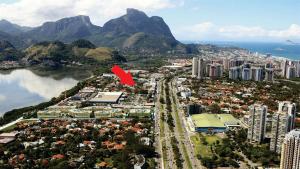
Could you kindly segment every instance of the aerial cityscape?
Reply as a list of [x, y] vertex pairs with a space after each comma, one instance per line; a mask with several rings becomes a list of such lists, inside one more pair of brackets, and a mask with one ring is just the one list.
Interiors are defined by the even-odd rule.
[[0, 169], [128, 169], [300, 169], [300, 22], [298, 16], [300, 1], [295, 0], [253, 1], [217, 0], [147, 0], [143, 1], [135, 0], [73, 0], [47, 0], [43, 1], [25, 0], [2, 0], [0, 6]]

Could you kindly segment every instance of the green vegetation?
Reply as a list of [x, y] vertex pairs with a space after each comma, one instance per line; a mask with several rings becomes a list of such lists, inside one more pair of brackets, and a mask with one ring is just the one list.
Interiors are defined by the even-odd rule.
[[88, 50], [88, 52], [84, 55], [87, 57], [92, 58], [98, 61], [103, 61], [108, 60], [112, 58], [112, 49], [104, 47], [98, 47], [100, 48], [92, 49]]
[[217, 136], [213, 135], [212, 136], [208, 135], [205, 136], [201, 134], [198, 134], [194, 136], [191, 136], [191, 139], [193, 143], [195, 146], [195, 151], [197, 155], [197, 156], [201, 155], [201, 157], [211, 157], [213, 153], [210, 147], [211, 146], [218, 142], [220, 144], [222, 141], [222, 139]]
[[221, 110], [221, 108], [217, 105], [219, 104], [213, 104], [208, 107], [208, 108], [211, 113], [216, 114], [222, 113]]
[[[162, 155], [164, 166], [164, 168], [167, 168], [167, 152], [165, 136], [165, 131], [164, 133], [165, 127], [165, 115], [164, 111], [165, 113], [164, 103], [161, 103], [160, 108], [160, 136], [162, 148]], [[164, 100], [164, 85], [165, 84], [161, 83], [160, 90], [161, 88], [160, 99]]]
[[0, 62], [3, 61], [15, 61], [19, 60], [22, 56], [22, 53], [15, 49], [15, 48], [11, 43], [7, 41], [2, 41], [1, 39], [0, 44]]
[[[162, 90], [163, 91], [165, 95], [166, 103], [167, 117], [167, 121], [166, 121], [172, 133], [174, 133], [174, 129], [175, 125], [174, 124], [174, 120], [172, 116], [172, 104], [170, 98], [170, 93], [169, 84], [170, 78], [166, 78], [166, 79], [164, 82]], [[179, 142], [177, 141], [176, 137], [172, 136], [170, 142], [171, 142], [172, 150], [173, 152], [176, 165], [178, 168], [182, 168], [183, 167], [183, 163], [180, 151], [178, 146]], [[163, 117], [162, 120], [165, 121], [165, 117]], [[164, 116], [165, 116], [164, 112], [163, 115]], [[163, 150], [164, 152], [164, 148], [163, 146]]]
[[10, 132], [14, 130], [16, 126], [16, 124], [9, 126], [1, 130], [1, 132]]
[[213, 135], [212, 136], [208, 135], [205, 136], [200, 134], [199, 135], [193, 136], [191, 138], [195, 145], [197, 156], [201, 161], [204, 166], [208, 168], [214, 168], [220, 166], [224, 167], [228, 167], [230, 166], [236, 168], [240, 167], [237, 161], [242, 160], [241, 156], [234, 152], [234, 149], [231, 149], [231, 147], [228, 147], [228, 142], [226, 139], [222, 139], [217, 136]]
[[159, 56], [151, 57], [147, 56], [143, 58], [142, 56], [138, 55], [132, 55], [124, 53], [123, 55], [125, 56], [128, 61], [127, 65], [130, 67], [134, 67], [136, 69], [143, 69], [147, 68], [150, 71], [156, 71], [158, 67], [161, 67], [167, 64], [166, 60], [163, 56]]
[[80, 62], [80, 64], [91, 64], [100, 63], [104, 63], [104, 61], [126, 61], [126, 59], [117, 52], [109, 48], [101, 47], [97, 48], [90, 42], [86, 40], [78, 40], [70, 44], [65, 44], [59, 41], [49, 42], [41, 42], [31, 46], [24, 51], [25, 57], [30, 64], [41, 64], [52, 67], [58, 67], [64, 64], [75, 64], [72, 62]]
[[[135, 155], [143, 155], [146, 160], [145, 168], [151, 168], [156, 165], [153, 159], [156, 156], [155, 149], [152, 145], [145, 145], [139, 140], [143, 137], [149, 137], [148, 134], [137, 135], [134, 131], [125, 129], [126, 126], [121, 125], [120, 130], [122, 130], [122, 138], [118, 138], [115, 131], [108, 132], [100, 135], [98, 127], [85, 127], [84, 124], [89, 123], [96, 124], [100, 124], [102, 120], [90, 121], [77, 121], [76, 124], [81, 128], [85, 128], [85, 134], [70, 134], [69, 130], [56, 125], [53, 123], [60, 124], [66, 122], [64, 121], [58, 122], [58, 120], [49, 122], [48, 126], [41, 126], [43, 130], [38, 129], [31, 132], [37, 137], [45, 138], [43, 146], [38, 146], [30, 145], [26, 149], [22, 143], [25, 141], [29, 142], [37, 138], [30, 138], [26, 135], [18, 136], [18, 140], [15, 141], [6, 145], [0, 145], [0, 149], [1, 159], [0, 168], [12, 168], [10, 161], [14, 156], [23, 154], [26, 160], [17, 162], [18, 168], [47, 168], [51, 169], [58, 168], [56, 169], [69, 168], [94, 168], [96, 163], [105, 162], [108, 164], [108, 168], [130, 169], [133, 168], [133, 160]], [[142, 123], [145, 128], [150, 129], [152, 121], [148, 119], [146, 120], [133, 119], [129, 124], [133, 126], [138, 123]], [[121, 144], [121, 140], [127, 142], [122, 149], [118, 150], [109, 148], [104, 143], [107, 141], [114, 143]], [[77, 146], [86, 140], [92, 140], [96, 143], [91, 147], [88, 146], [84, 147]], [[63, 158], [59, 159], [52, 159], [55, 154], [62, 154]], [[49, 130], [47, 130], [50, 126], [58, 132], [53, 133]], [[80, 156], [84, 157], [80, 163], [76, 161]], [[56, 141], [61, 141], [64, 143], [55, 146]], [[62, 140], [59, 136], [66, 135]], [[24, 130], [22, 128], [17, 128], [17, 130]], [[33, 127], [35, 124], [29, 126], [28, 128]], [[42, 161], [47, 161], [47, 163], [43, 163]]]
[[[178, 137], [183, 137], [184, 134], [181, 122], [179, 117], [176, 100], [175, 96], [173, 92], [171, 92], [172, 98], [172, 103], [173, 113], [175, 113], [175, 120], [177, 128], [177, 132], [178, 131], [180, 136]], [[188, 155], [187, 150], [185, 145], [180, 141], [180, 145], [182, 148], [185, 161], [187, 162], [188, 168], [193, 168], [192, 165], [192, 164]]]
[[279, 156], [269, 150], [269, 146], [265, 144], [261, 145], [254, 145], [247, 142], [247, 133], [245, 129], [239, 129], [241, 130], [233, 131], [228, 131], [227, 134], [230, 139], [227, 139], [228, 144], [228, 148], [229, 147], [234, 150], [241, 151], [247, 156], [247, 158], [256, 163], [260, 163], [264, 166], [278, 166], [280, 162]]
[[208, 168], [215, 168], [219, 166], [226, 167], [230, 166], [235, 168], [239, 167], [238, 161], [245, 161], [241, 153], [245, 154], [247, 157], [249, 159], [255, 163], [260, 163], [264, 166], [278, 166], [279, 162], [279, 157], [275, 154], [269, 151], [268, 145], [259, 145], [255, 146], [247, 142], [247, 134], [245, 129], [241, 129], [234, 131], [229, 131], [226, 133], [228, 137], [222, 139], [217, 136], [213, 135], [205, 135], [199, 134], [191, 137], [192, 142], [195, 146], [195, 150], [198, 158], [201, 160], [202, 164]]
[[293, 78], [289, 80], [293, 81], [300, 82], [300, 78], [299, 77], [297, 78]]

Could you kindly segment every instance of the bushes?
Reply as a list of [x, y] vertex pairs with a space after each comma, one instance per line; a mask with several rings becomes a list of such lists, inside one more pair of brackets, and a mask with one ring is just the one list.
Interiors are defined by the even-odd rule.
[[183, 168], [183, 161], [179, 150], [178, 145], [179, 144], [175, 137], [171, 137], [171, 142], [172, 148], [174, 155], [176, 166], [179, 168]]
[[[231, 146], [236, 150], [238, 149], [242, 151], [251, 161], [255, 162], [259, 162], [263, 164], [265, 166], [269, 166], [273, 164], [278, 165], [280, 161], [278, 156], [274, 153], [269, 150], [269, 146], [267, 145], [258, 145], [256, 146], [247, 142], [247, 134], [245, 129], [241, 129], [233, 132], [227, 132], [228, 138], [233, 138], [226, 142], [228, 142], [230, 147]], [[242, 157], [236, 156], [232, 156], [236, 158], [240, 158]]]

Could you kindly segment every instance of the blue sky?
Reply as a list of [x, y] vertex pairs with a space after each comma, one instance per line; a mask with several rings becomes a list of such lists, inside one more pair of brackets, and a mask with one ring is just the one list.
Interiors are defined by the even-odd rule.
[[56, 20], [60, 18], [74, 15], [83, 14], [89, 15], [95, 24], [101, 25], [107, 20], [124, 14], [126, 8], [130, 7], [139, 9], [145, 11], [149, 16], [156, 15], [163, 17], [166, 22], [170, 27], [176, 38], [180, 40], [206, 40], [229, 41], [283, 41], [287, 39], [300, 41], [300, 0], [142, 0], [47, 0], [0, 0], [0, 11], [11, 9], [6, 12], [1, 12], [0, 17], [22, 25], [32, 26], [36, 26], [47, 20]]
[[170, 25], [175, 26], [179, 26], [182, 24], [192, 24], [200, 22], [204, 22], [208, 21], [220, 24], [221, 25], [243, 25], [248, 26], [259, 25], [271, 29], [277, 29], [286, 28], [288, 25], [298, 23], [296, 24], [300, 24], [300, 0], [186, 0], [184, 5], [175, 8], [165, 9], [153, 12], [153, 14], [163, 16], [167, 20]]

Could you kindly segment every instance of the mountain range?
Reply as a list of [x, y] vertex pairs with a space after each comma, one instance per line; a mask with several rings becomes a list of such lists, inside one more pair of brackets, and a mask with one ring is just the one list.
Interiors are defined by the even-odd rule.
[[186, 46], [177, 41], [172, 34], [168, 26], [161, 17], [156, 16], [148, 17], [144, 12], [134, 9], [127, 9], [127, 13], [124, 15], [118, 18], [110, 20], [101, 27], [93, 24], [88, 16], [79, 16], [64, 18], [54, 22], [46, 22], [40, 26], [36, 27], [25, 27], [14, 24], [6, 20], [0, 20], [0, 40], [4, 40], [9, 42], [17, 48], [24, 49], [35, 43], [46, 41], [60, 41], [66, 43], [70, 43], [79, 39], [84, 39], [90, 41], [97, 46], [100, 46], [116, 48], [120, 50], [131, 50], [151, 52], [158, 52], [175, 51], [186, 52]]

